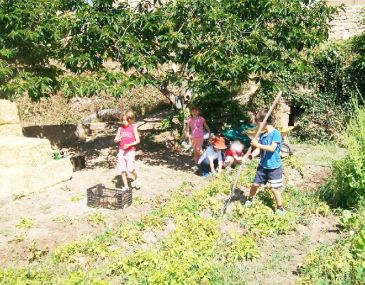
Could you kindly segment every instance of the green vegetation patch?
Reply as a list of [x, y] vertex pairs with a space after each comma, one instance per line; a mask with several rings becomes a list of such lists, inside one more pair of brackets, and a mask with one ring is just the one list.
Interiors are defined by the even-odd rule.
[[[3, 269], [0, 274], [2, 283], [6, 284], [7, 280], [25, 280], [29, 284], [84, 284], [76, 282], [86, 282], [90, 284], [107, 284], [113, 282], [124, 284], [226, 284], [235, 284], [238, 279], [243, 280], [243, 268], [248, 261], [260, 257], [260, 243], [270, 236], [284, 235], [294, 231], [297, 224], [303, 222], [302, 215], [321, 214], [314, 211], [318, 198], [314, 193], [301, 191], [289, 185], [282, 195], [289, 211], [286, 216], [279, 216], [274, 213], [274, 201], [270, 191], [263, 190], [258, 195], [253, 208], [244, 209], [240, 201], [235, 202], [230, 212], [222, 216], [223, 204], [228, 197], [233, 176], [226, 174], [213, 179], [207, 187], [196, 189], [187, 182], [168, 198], [154, 201], [156, 207], [136, 222], [125, 222], [116, 228], [96, 236], [88, 236], [59, 247], [37, 263], [23, 269]], [[255, 173], [256, 162], [252, 162], [247, 165], [240, 179], [240, 186], [249, 187]], [[93, 216], [93, 220], [100, 221], [99, 216]], [[88, 274], [80, 272], [80, 267]]]

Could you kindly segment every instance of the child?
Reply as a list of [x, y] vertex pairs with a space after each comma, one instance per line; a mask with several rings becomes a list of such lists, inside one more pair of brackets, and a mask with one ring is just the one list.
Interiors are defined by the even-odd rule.
[[210, 137], [210, 130], [205, 120], [201, 115], [200, 117], [200, 109], [197, 107], [192, 107], [191, 112], [192, 115], [188, 120], [185, 127], [185, 133], [189, 138], [189, 130], [191, 131], [192, 143], [193, 151], [193, 155], [195, 163], [198, 163], [198, 161], [202, 154], [202, 148], [204, 140], [204, 127], [209, 134], [209, 139]]
[[117, 168], [121, 173], [122, 178], [124, 186], [124, 190], [128, 189], [127, 171], [134, 176], [134, 183], [136, 188], [140, 190], [141, 183], [135, 168], [135, 153], [136, 147], [140, 142], [140, 138], [137, 129], [133, 124], [135, 121], [135, 115], [131, 110], [121, 115], [121, 125], [118, 129], [117, 133], [114, 139], [114, 142], [119, 143], [119, 150], [117, 158]]
[[242, 158], [243, 150], [243, 144], [239, 141], [233, 141], [230, 146], [230, 148], [226, 150], [225, 155], [225, 159], [224, 166], [228, 172], [231, 171], [231, 167], [236, 164], [241, 163], [243, 156]]
[[[271, 189], [276, 201], [277, 207], [276, 214], [285, 214], [282, 201], [281, 190], [283, 186], [282, 169], [282, 163], [280, 157], [280, 151], [282, 142], [281, 133], [272, 126], [272, 118], [270, 115], [264, 127], [264, 133], [260, 137], [258, 142], [255, 138], [251, 141], [251, 145], [256, 148], [252, 153], [250, 158], [257, 156], [261, 151], [261, 158], [254, 181], [251, 187], [249, 197], [245, 204], [246, 208], [252, 206], [252, 201], [256, 193], [260, 186], [270, 182]], [[266, 113], [264, 112], [259, 112], [256, 117], [256, 122], [258, 125], [263, 123]]]
[[[198, 161], [198, 165], [203, 174], [203, 176], [207, 177], [211, 173], [215, 174], [216, 175], [222, 171], [223, 160], [222, 156], [222, 150], [226, 149], [225, 141], [223, 137], [216, 136], [212, 141], [211, 144], [205, 151]], [[218, 169], [216, 170], [216, 166], [218, 166]]]

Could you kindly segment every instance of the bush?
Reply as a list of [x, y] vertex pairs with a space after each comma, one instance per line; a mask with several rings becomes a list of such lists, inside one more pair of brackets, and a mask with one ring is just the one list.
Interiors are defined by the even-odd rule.
[[308, 88], [308, 92], [305, 94], [298, 93], [298, 90], [294, 90], [289, 96], [292, 103], [292, 111], [297, 117], [297, 127], [294, 134], [302, 140], [317, 141], [327, 141], [336, 139], [345, 127], [354, 108], [353, 104], [353, 99], [358, 97], [365, 93], [361, 82], [361, 70], [354, 67], [359, 54], [354, 50], [355, 40], [350, 40], [346, 42], [334, 43], [328, 43], [316, 50], [312, 51], [308, 54], [311, 68], [303, 74], [297, 75], [289, 75], [289, 80]]
[[347, 129], [343, 137], [343, 143], [346, 147], [348, 153], [344, 159], [334, 162], [332, 170], [332, 175], [329, 181], [322, 187], [321, 192], [322, 197], [331, 202], [333, 205], [345, 207], [351, 207], [356, 206], [361, 199], [365, 197], [365, 117], [365, 110], [357, 108], [353, 117], [348, 124]]

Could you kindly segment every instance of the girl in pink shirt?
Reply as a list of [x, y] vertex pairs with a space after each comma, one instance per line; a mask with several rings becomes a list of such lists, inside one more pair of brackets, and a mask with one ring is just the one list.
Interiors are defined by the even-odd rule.
[[210, 130], [205, 120], [201, 115], [200, 117], [200, 110], [198, 107], [194, 107], [190, 110], [192, 115], [188, 120], [185, 127], [185, 135], [189, 137], [190, 137], [189, 133], [190, 135], [189, 129], [191, 132], [191, 138], [193, 150], [193, 154], [195, 163], [198, 163], [199, 159], [202, 154], [202, 149], [204, 138], [204, 127], [209, 134], [209, 138], [210, 136]]
[[141, 186], [140, 180], [135, 167], [135, 157], [136, 145], [140, 143], [140, 138], [137, 129], [133, 124], [135, 121], [135, 114], [131, 111], [129, 111], [121, 115], [121, 125], [118, 129], [117, 133], [114, 139], [114, 142], [119, 143], [119, 150], [117, 158], [117, 168], [121, 173], [122, 178], [124, 186], [124, 189], [128, 189], [127, 171], [134, 176], [134, 183], [133, 183], [138, 190]]

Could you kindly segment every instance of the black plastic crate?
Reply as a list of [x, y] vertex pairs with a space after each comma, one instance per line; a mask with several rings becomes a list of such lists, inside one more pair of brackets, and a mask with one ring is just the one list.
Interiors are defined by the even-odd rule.
[[103, 184], [99, 184], [87, 189], [87, 206], [92, 207], [100, 207], [112, 209], [122, 209], [127, 207], [132, 204], [132, 189], [127, 190], [115, 189], [105, 187]]

